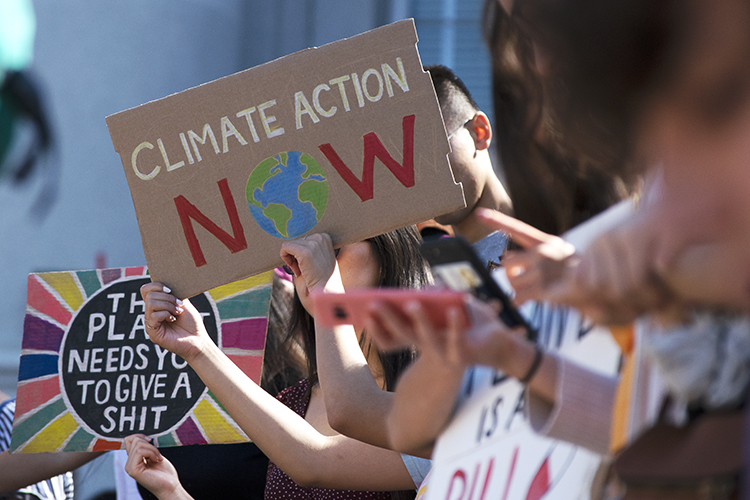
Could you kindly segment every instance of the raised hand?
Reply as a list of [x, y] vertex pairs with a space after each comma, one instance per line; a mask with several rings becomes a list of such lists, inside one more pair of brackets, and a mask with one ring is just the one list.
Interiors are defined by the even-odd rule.
[[161, 500], [182, 499], [188, 499], [192, 498], [183, 488], [179, 480], [177, 472], [171, 463], [161, 455], [158, 449], [150, 443], [145, 435], [137, 434], [125, 438], [124, 442], [128, 457], [124, 468], [127, 473]]
[[484, 224], [496, 230], [501, 230], [508, 234], [510, 238], [524, 249], [523, 251], [508, 251], [502, 260], [508, 277], [516, 293], [514, 301], [520, 304], [528, 300], [543, 300], [551, 284], [561, 279], [567, 269], [576, 264], [577, 258], [573, 245], [559, 237], [545, 233], [521, 221], [497, 211], [481, 208], [476, 211], [477, 218]]
[[[324, 233], [317, 233], [295, 240], [284, 242], [281, 248], [281, 258], [292, 270], [296, 277], [304, 277], [308, 293], [315, 289], [324, 289], [331, 278], [336, 272], [336, 259], [330, 236]], [[340, 282], [340, 276], [337, 281]]]
[[189, 362], [195, 354], [201, 350], [203, 343], [212, 342], [206, 331], [200, 314], [188, 299], [181, 300], [169, 293], [169, 288], [160, 283], [149, 283], [141, 286], [141, 294], [145, 304], [145, 317], [146, 331], [153, 342], [182, 357]]

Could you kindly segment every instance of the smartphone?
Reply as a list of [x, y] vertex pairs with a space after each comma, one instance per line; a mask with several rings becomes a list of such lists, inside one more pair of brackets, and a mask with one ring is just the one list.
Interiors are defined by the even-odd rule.
[[402, 313], [406, 319], [406, 315], [402, 308], [407, 302], [417, 300], [437, 327], [445, 327], [447, 323], [446, 310], [451, 307], [458, 308], [462, 325], [466, 329], [470, 324], [465, 303], [466, 293], [449, 290], [426, 290], [395, 288], [369, 288], [350, 290], [340, 294], [316, 292], [311, 295], [316, 320], [323, 324], [330, 326], [345, 324], [351, 324], [357, 327], [362, 327], [367, 316], [370, 306], [374, 302], [385, 302]]
[[[499, 318], [508, 326], [512, 328], [520, 326], [526, 328], [528, 340], [536, 341], [536, 332], [520, 314], [509, 297], [500, 287], [491, 275], [488, 269], [487, 263], [483, 263], [466, 240], [459, 238], [443, 238], [436, 241], [422, 243], [420, 251], [430, 265], [432, 273], [436, 280], [452, 290], [469, 293], [484, 301], [496, 299], [502, 303], [502, 310], [499, 314]], [[502, 249], [498, 249], [497, 254], [502, 253]]]

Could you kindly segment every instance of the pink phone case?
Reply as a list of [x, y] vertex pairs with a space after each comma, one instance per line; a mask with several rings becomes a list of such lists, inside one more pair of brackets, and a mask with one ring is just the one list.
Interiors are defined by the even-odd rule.
[[437, 327], [445, 327], [447, 323], [446, 313], [449, 307], [458, 307], [463, 325], [467, 327], [470, 323], [466, 312], [465, 301], [466, 293], [449, 290], [425, 290], [384, 288], [353, 289], [342, 294], [315, 293], [311, 296], [315, 313], [316, 320], [323, 324], [330, 326], [345, 324], [351, 324], [358, 327], [362, 327], [365, 319], [368, 315], [369, 305], [373, 302], [385, 302], [402, 312], [406, 316], [402, 309], [407, 302], [414, 300], [419, 301], [428, 315]]

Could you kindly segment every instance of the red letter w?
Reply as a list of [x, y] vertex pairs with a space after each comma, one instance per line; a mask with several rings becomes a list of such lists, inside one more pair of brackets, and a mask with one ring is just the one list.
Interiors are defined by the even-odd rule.
[[229, 188], [227, 178], [217, 182], [232, 228], [233, 236], [222, 229], [201, 212], [182, 195], [178, 196], [174, 200], [188, 245], [197, 268], [207, 264], [199, 243], [191, 219], [192, 218], [222, 242], [232, 253], [236, 253], [247, 248], [246, 240], [233, 197]]
[[373, 198], [373, 170], [375, 156], [379, 159], [405, 187], [412, 187], [415, 183], [413, 161], [414, 139], [414, 127], [415, 115], [404, 116], [402, 123], [403, 137], [403, 166], [392, 158], [374, 132], [364, 135], [363, 167], [362, 180], [360, 181], [344, 163], [330, 144], [324, 144], [318, 147], [342, 178], [355, 192], [363, 202]]

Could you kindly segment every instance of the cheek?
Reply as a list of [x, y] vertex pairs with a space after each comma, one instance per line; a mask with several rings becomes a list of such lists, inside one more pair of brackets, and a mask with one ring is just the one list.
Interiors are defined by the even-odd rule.
[[370, 245], [370, 243], [364, 242], [346, 246], [344, 250], [339, 257], [339, 268], [343, 284], [346, 289], [351, 288], [365, 288], [377, 286], [379, 279], [379, 265]]
[[468, 206], [472, 206], [477, 199], [480, 189], [480, 180], [478, 174], [471, 170], [476, 167], [470, 162], [464, 162], [460, 161], [460, 151], [457, 150], [452, 152], [449, 156], [451, 167], [455, 181], [462, 184], [466, 200]]
[[367, 288], [377, 286], [379, 279], [379, 274], [374, 266], [368, 266], [342, 272], [342, 281], [345, 289], [354, 288]]

